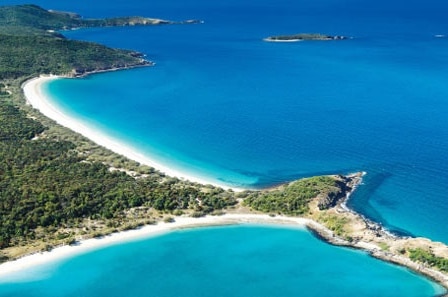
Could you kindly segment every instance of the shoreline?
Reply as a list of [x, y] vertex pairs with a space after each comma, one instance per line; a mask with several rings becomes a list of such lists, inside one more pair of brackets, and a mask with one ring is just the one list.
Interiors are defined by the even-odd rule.
[[159, 222], [155, 225], [147, 225], [140, 228], [109, 234], [98, 238], [82, 239], [71, 245], [64, 245], [56, 247], [50, 251], [39, 252], [0, 264], [0, 278], [15, 281], [23, 280], [21, 272], [31, 268], [53, 263], [112, 246], [131, 243], [141, 240], [145, 240], [179, 230], [206, 227], [214, 227], [232, 225], [236, 226], [253, 224], [260, 225], [301, 229], [305, 230], [320, 240], [334, 246], [350, 248], [365, 252], [366, 256], [370, 256], [385, 262], [406, 268], [410, 271], [428, 279], [446, 290], [439, 296], [447, 296], [448, 288], [448, 278], [441, 272], [415, 263], [404, 257], [398, 257], [379, 250], [377, 245], [366, 242], [350, 243], [339, 237], [321, 223], [309, 218], [281, 216], [272, 216], [265, 214], [245, 214], [232, 213], [219, 216], [209, 216], [194, 218], [185, 216], [175, 217], [175, 222]]
[[[70, 245], [60, 245], [49, 251], [37, 252], [0, 264], [0, 277], [12, 281], [21, 280], [21, 272], [43, 265], [56, 263], [62, 260], [72, 258], [93, 251], [112, 246], [130, 243], [141, 240], [150, 239], [155, 236], [161, 235], [178, 230], [203, 227], [252, 224], [290, 228], [296, 228], [306, 230], [320, 240], [335, 246], [345, 247], [362, 251], [367, 255], [388, 263], [403, 267], [433, 282], [437, 286], [441, 296], [448, 296], [448, 275], [435, 268], [411, 260], [405, 255], [392, 250], [382, 248], [382, 243], [391, 246], [398, 244], [407, 248], [428, 246], [430, 250], [443, 249], [448, 253], [448, 247], [442, 243], [433, 242], [425, 238], [410, 238], [395, 236], [380, 228], [378, 224], [373, 222], [373, 226], [367, 223], [362, 216], [351, 210], [346, 210], [343, 205], [361, 183], [364, 172], [348, 175], [346, 182], [348, 190], [335, 206], [326, 211], [337, 212], [343, 217], [349, 216], [350, 228], [359, 227], [359, 223], [364, 226], [361, 235], [356, 235], [356, 231], [348, 233], [354, 237], [349, 240], [344, 236], [338, 235], [313, 216], [297, 217], [279, 215], [259, 214], [248, 213], [248, 211], [227, 213], [223, 215], [194, 218], [186, 215], [175, 217], [173, 222], [165, 222], [159, 221], [155, 224], [146, 225], [140, 228], [113, 233], [101, 237], [85, 239], [79, 237]], [[317, 204], [318, 200], [317, 196], [311, 204]]]
[[310, 219], [310, 223], [306, 225], [307, 229], [317, 238], [334, 246], [346, 247], [366, 252], [370, 256], [378, 259], [382, 261], [403, 267], [419, 275], [427, 278], [445, 289], [442, 294], [436, 296], [448, 296], [448, 276], [447, 274], [425, 264], [418, 263], [413, 261], [404, 255], [381, 248], [380, 243], [386, 243], [392, 245], [400, 242], [402, 246], [411, 247], [416, 247], [425, 246], [432, 250], [445, 250], [448, 254], [448, 246], [440, 242], [434, 242], [427, 238], [419, 237], [412, 237], [397, 235], [384, 228], [380, 223], [370, 220], [363, 215], [349, 208], [346, 204], [351, 196], [362, 183], [363, 178], [368, 172], [359, 172], [361, 173], [348, 175], [354, 178], [351, 191], [347, 192], [345, 197], [340, 200], [331, 210], [341, 215], [348, 214], [352, 219], [352, 227], [360, 222], [366, 227], [364, 233], [355, 240], [349, 241], [337, 235], [326, 227], [313, 219]]
[[92, 251], [111, 246], [134, 242], [135, 241], [149, 239], [155, 236], [161, 235], [178, 230], [203, 227], [250, 224], [261, 224], [277, 226], [286, 226], [306, 229], [308, 225], [321, 225], [311, 220], [305, 218], [278, 216], [272, 217], [268, 215], [260, 214], [225, 214], [221, 216], [207, 216], [199, 218], [185, 217], [175, 217], [175, 221], [171, 223], [159, 222], [155, 225], [147, 225], [138, 229], [130, 230], [114, 233], [98, 238], [85, 239], [78, 241], [73, 245], [65, 245], [56, 247], [50, 251], [40, 252], [32, 254], [10, 261], [0, 264], [0, 278], [11, 276], [14, 278], [15, 274], [22, 271], [33, 267], [55, 262], [77, 256]]
[[84, 136], [97, 144], [137, 162], [141, 164], [149, 166], [169, 176], [196, 183], [207, 185], [207, 184], [222, 188], [226, 190], [230, 189], [237, 192], [247, 190], [243, 188], [234, 187], [214, 181], [185, 172], [176, 169], [170, 168], [170, 165], [165, 165], [137, 151], [131, 147], [115, 139], [75, 118], [70, 116], [63, 111], [59, 109], [52, 103], [50, 98], [42, 91], [42, 85], [50, 81], [69, 77], [51, 75], [47, 76], [42, 75], [39, 77], [33, 78], [23, 83], [22, 87], [27, 103], [44, 115], [61, 125], [71, 130]]
[[[127, 231], [113, 234], [100, 239], [92, 239], [82, 240], [75, 246], [64, 246], [56, 248], [53, 251], [29, 255], [0, 265], [0, 277], [33, 266], [66, 258], [106, 246], [125, 243], [134, 240], [146, 238], [178, 229], [208, 226], [249, 223], [258, 223], [274, 225], [288, 225], [304, 227], [309, 229], [323, 240], [333, 245], [363, 250], [370, 255], [389, 263], [393, 263], [409, 269], [414, 272], [430, 279], [448, 290], [448, 276], [438, 270], [418, 264], [401, 255], [381, 250], [378, 241], [371, 240], [369, 232], [373, 232], [375, 236], [384, 238], [386, 242], [391, 243], [398, 241], [413, 244], [415, 239], [392, 235], [379, 224], [366, 219], [360, 214], [346, 207], [345, 203], [356, 188], [362, 181], [362, 175], [353, 185], [352, 189], [334, 209], [338, 212], [348, 214], [366, 226], [367, 232], [362, 235], [353, 243], [337, 236], [333, 232], [313, 218], [293, 217], [245, 214], [236, 214], [213, 217], [198, 218], [176, 217], [174, 223], [162, 223], [146, 226], [140, 229]], [[130, 147], [90, 127], [77, 119], [66, 114], [53, 105], [50, 98], [43, 93], [42, 85], [49, 81], [64, 78], [60, 76], [42, 76], [26, 81], [22, 86], [27, 102], [47, 117], [64, 126], [86, 137], [92, 141], [130, 159], [152, 167], [164, 173], [168, 176], [179, 178], [202, 184], [208, 184], [236, 191], [245, 190], [240, 188], [231, 188], [227, 186], [214, 183], [186, 173], [174, 170], [147, 157], [137, 152]]]

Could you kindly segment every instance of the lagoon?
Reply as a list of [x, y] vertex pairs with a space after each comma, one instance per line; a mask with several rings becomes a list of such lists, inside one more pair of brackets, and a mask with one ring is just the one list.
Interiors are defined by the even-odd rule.
[[441, 288], [405, 269], [394, 266], [372, 258], [361, 252], [344, 248], [335, 248], [315, 238], [307, 230], [298, 228], [251, 225], [208, 227], [197, 229], [180, 230], [148, 239], [113, 246], [61, 261], [34, 268], [25, 273], [21, 272], [22, 278], [13, 283], [0, 282], [0, 296], [19, 296], [23, 297], [40, 296], [140, 296], [288, 296], [433, 296], [442, 292]]

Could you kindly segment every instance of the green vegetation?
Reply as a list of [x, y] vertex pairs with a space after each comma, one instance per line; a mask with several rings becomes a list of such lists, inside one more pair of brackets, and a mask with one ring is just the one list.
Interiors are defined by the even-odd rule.
[[267, 37], [265, 40], [268, 41], [301, 41], [314, 40], [321, 41], [336, 40], [340, 40], [347, 39], [347, 37], [341, 36], [334, 36], [316, 33], [299, 33], [301, 34], [283, 35]]
[[15, 35], [20, 34], [29, 34], [31, 33], [42, 34], [42, 31], [46, 31], [46, 34], [53, 35], [58, 35], [55, 31], [66, 30], [78, 28], [114, 26], [139, 25], [168, 24], [172, 22], [155, 19], [140, 17], [127, 17], [103, 19], [82, 19], [79, 15], [72, 13], [53, 11], [49, 11], [35, 5], [18, 5], [16, 6], [6, 6], [0, 7], [0, 32], [5, 33], [10, 33]]
[[96, 71], [147, 65], [151, 64], [143, 59], [143, 54], [132, 51], [113, 49], [98, 44], [65, 39], [63, 35], [55, 31], [59, 30], [86, 27], [133, 25], [137, 24], [146, 25], [169, 23], [163, 21], [138, 17], [107, 19], [85, 20], [74, 14], [48, 11], [34, 5], [20, 5], [18, 6], [6, 6], [0, 7], [0, 80], [10, 79], [33, 76], [41, 74], [53, 74], [74, 76]]
[[167, 217], [162, 220], [166, 223], [171, 223], [175, 222], [175, 219], [172, 217]]
[[386, 243], [385, 242], [381, 242], [380, 241], [379, 246], [381, 249], [381, 250], [385, 251], [389, 250], [390, 246]]
[[9, 95], [7, 91], [6, 90], [6, 85], [5, 85], [2, 83], [0, 83], [0, 96], [5, 96]]
[[318, 221], [322, 222], [325, 226], [339, 236], [344, 236], [346, 233], [345, 227], [348, 222], [348, 219], [344, 217], [336, 216], [338, 215], [326, 214], [321, 214], [318, 219]]
[[80, 21], [76, 16], [71, 17], [68, 15], [52, 13], [35, 5], [19, 5], [15, 6], [6, 6], [0, 7], [0, 32], [4, 34], [6, 33], [15, 35], [20, 34], [28, 34], [32, 33], [39, 34], [43, 34], [39, 31], [56, 30], [60, 30], [67, 28], [74, 27], [76, 23]]
[[[42, 133], [45, 129], [41, 124], [27, 117], [15, 107], [8, 105], [4, 104], [0, 106], [0, 144], [3, 148], [6, 143], [18, 144], [20, 141], [33, 138], [36, 135]], [[1, 162], [0, 166], [3, 166], [7, 158], [1, 158], [2, 162]]]
[[440, 270], [446, 272], [448, 272], [448, 259], [446, 258], [436, 256], [430, 251], [425, 250], [421, 248], [417, 248], [415, 249], [410, 249], [409, 252], [409, 256], [412, 261], [419, 262], [423, 264], [438, 268]]
[[[86, 146], [83, 139], [75, 144], [60, 137], [47, 137], [45, 126], [11, 103], [24, 102], [14, 97], [0, 103], [0, 200], [0, 249], [15, 246], [39, 239], [62, 241], [72, 241], [75, 233], [59, 232], [63, 228], [79, 228], [98, 235], [108, 231], [98, 227], [102, 224], [110, 228], [133, 228], [147, 222], [152, 222], [150, 208], [157, 212], [172, 212], [181, 213], [185, 210], [206, 214], [236, 203], [233, 193], [211, 187], [206, 190], [193, 184], [166, 177], [152, 169], [137, 168], [146, 175], [137, 179], [121, 171], [112, 171], [102, 162], [91, 161], [96, 158], [85, 149], [79, 151], [78, 146]], [[6, 90], [6, 83], [17, 93], [21, 81], [29, 77], [45, 74], [77, 75], [96, 71], [150, 64], [143, 60], [141, 54], [130, 51], [113, 49], [97, 44], [66, 39], [54, 30], [99, 26], [145, 25], [167, 23], [159, 20], [136, 17], [99, 20], [83, 20], [77, 14], [47, 11], [34, 5], [0, 7], [0, 95], [10, 95]], [[130, 161], [114, 156], [110, 162], [122, 165]]]
[[137, 55], [137, 53], [123, 50], [112, 49], [98, 44], [37, 35], [25, 36], [0, 35], [0, 80], [42, 74], [77, 75], [87, 72], [117, 68], [121, 68], [149, 64]]
[[[0, 262], [21, 253], [5, 253], [9, 247], [28, 246], [32, 243], [41, 242], [40, 249], [49, 249], [60, 244], [74, 244], [78, 235], [102, 236], [111, 232], [135, 228], [144, 224], [153, 224], [157, 220], [173, 221], [172, 215], [188, 214], [195, 218], [209, 214], [222, 215], [224, 209], [237, 203], [237, 199], [245, 199], [245, 204], [257, 210], [294, 215], [302, 214], [307, 211], [309, 201], [318, 195], [333, 192], [340, 185], [332, 177], [318, 177], [295, 182], [272, 191], [236, 193], [218, 188], [181, 181], [111, 153], [92, 144], [82, 137], [61, 128], [23, 104], [23, 94], [19, 95], [20, 83], [28, 78], [42, 74], [78, 75], [94, 71], [128, 67], [147, 64], [137, 52], [112, 49], [98, 44], [69, 40], [53, 30], [98, 26], [145, 25], [167, 23], [163, 21], [136, 17], [101, 20], [84, 20], [75, 14], [62, 12], [51, 12], [34, 5], [22, 5], [9, 7], [0, 7], [0, 247]], [[110, 165], [120, 169], [125, 168], [136, 173], [137, 177], [133, 177], [122, 170], [111, 170]]]
[[308, 211], [308, 205], [311, 200], [320, 194], [331, 192], [338, 186], [336, 179], [328, 176], [319, 176], [300, 180], [289, 184], [280, 189], [270, 191], [256, 192], [250, 193], [244, 201], [244, 204], [253, 208], [253, 209], [267, 213], [276, 213], [288, 215], [302, 215]]
[[231, 193], [220, 189], [204, 192], [197, 187], [181, 183], [174, 179], [167, 179], [160, 175], [155, 174], [145, 178], [135, 179], [123, 172], [118, 171], [110, 172], [106, 164], [85, 162], [77, 153], [73, 143], [42, 138], [38, 139], [33, 138], [46, 130], [42, 125], [31, 119], [14, 107], [2, 104], [0, 110], [0, 163], [0, 248], [4, 248], [36, 237], [35, 230], [39, 227], [57, 227], [78, 224], [85, 218], [98, 219], [117, 219], [124, 218], [126, 209], [144, 206], [163, 211], [191, 209], [205, 214], [236, 203]]

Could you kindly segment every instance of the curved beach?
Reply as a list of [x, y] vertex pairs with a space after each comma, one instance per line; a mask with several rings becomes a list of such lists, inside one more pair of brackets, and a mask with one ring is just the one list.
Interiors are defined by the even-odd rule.
[[48, 251], [33, 254], [25, 256], [16, 260], [0, 264], [0, 278], [9, 281], [19, 281], [23, 278], [33, 276], [26, 273], [21, 273], [29, 269], [43, 265], [51, 264], [62, 260], [71, 258], [103, 248], [146, 239], [156, 236], [166, 234], [173, 231], [188, 228], [194, 228], [214, 226], [253, 224], [268, 226], [283, 226], [287, 228], [297, 228], [302, 229], [307, 228], [319, 237], [332, 244], [338, 246], [345, 246], [362, 250], [377, 258], [409, 268], [422, 275], [425, 275], [436, 281], [442, 286], [448, 288], [448, 280], [444, 274], [431, 268], [422, 266], [410, 261], [404, 257], [393, 256], [386, 252], [379, 250], [377, 245], [370, 242], [359, 242], [354, 244], [350, 244], [342, 239], [335, 237], [334, 233], [321, 224], [311, 219], [297, 217], [277, 216], [273, 216], [261, 214], [245, 214], [233, 213], [219, 216], [209, 216], [197, 218], [188, 217], [184, 216], [180, 217], [176, 217], [174, 222], [169, 223], [165, 222], [159, 222], [155, 225], [147, 225], [138, 229], [131, 230], [114, 233], [101, 237], [82, 240], [76, 242], [72, 245], [66, 245], [60, 246]]
[[23, 91], [28, 103], [47, 117], [53, 120], [59, 124], [72, 130], [86, 137], [96, 143], [116, 153], [124, 156], [139, 163], [152, 167], [161, 172], [169, 176], [187, 180], [193, 182], [203, 184], [208, 184], [226, 189], [231, 189], [235, 191], [240, 191], [244, 189], [229, 186], [224, 184], [220, 184], [215, 181], [209, 180], [205, 178], [196, 176], [170, 167], [159, 162], [150, 157], [146, 156], [116, 139], [107, 135], [103, 132], [90, 126], [60, 110], [52, 103], [50, 98], [42, 91], [42, 86], [47, 83], [54, 80], [63, 78], [59, 76], [40, 76], [40, 77], [29, 80], [22, 85]]
[[71, 257], [104, 247], [148, 238], [175, 230], [179, 229], [209, 226], [244, 224], [246, 223], [272, 225], [282, 225], [299, 228], [304, 228], [311, 225], [325, 229], [321, 225], [311, 220], [303, 218], [296, 218], [280, 216], [272, 217], [268, 215], [248, 214], [226, 214], [221, 216], [208, 216], [200, 218], [182, 217], [176, 217], [175, 222], [169, 223], [160, 222], [156, 225], [148, 225], [138, 229], [120, 232], [98, 238], [94, 238], [80, 241], [73, 245], [67, 245], [56, 248], [50, 251], [28, 255], [17, 260], [4, 263], [0, 265], [0, 278], [9, 277], [13, 274], [29, 268]]

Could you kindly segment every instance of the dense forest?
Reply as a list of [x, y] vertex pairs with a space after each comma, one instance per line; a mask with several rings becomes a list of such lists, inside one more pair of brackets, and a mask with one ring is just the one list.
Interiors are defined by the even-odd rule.
[[9, 105], [1, 104], [0, 109], [0, 173], [0, 248], [4, 248], [21, 240], [34, 238], [34, 230], [38, 227], [69, 225], [79, 222], [85, 218], [109, 219], [123, 217], [123, 210], [144, 205], [158, 210], [169, 211], [191, 209], [201, 212], [207, 213], [236, 203], [232, 193], [219, 189], [203, 191], [198, 187], [177, 182], [157, 174], [144, 178], [136, 179], [120, 171], [111, 172], [106, 165], [99, 163], [82, 162], [82, 158], [78, 156], [73, 143], [49, 140], [36, 137], [46, 129], [37, 122], [26, 117], [24, 113]]
[[46, 31], [47, 35], [52, 35], [63, 36], [54, 31], [93, 27], [116, 26], [139, 25], [148, 25], [171, 24], [175, 22], [143, 17], [124, 17], [100, 19], [87, 19], [81, 18], [78, 14], [66, 12], [52, 11], [47, 10], [35, 5], [19, 5], [15, 6], [4, 6], [0, 7], [0, 32], [5, 33], [9, 33], [14, 35], [23, 34], [29, 35], [29, 33], [33, 32], [40, 35]]
[[0, 7], [0, 80], [30, 76], [38, 74], [53, 74], [74, 76], [96, 71], [147, 65], [153, 64], [143, 59], [143, 54], [133, 51], [109, 48], [99, 44], [66, 39], [58, 30], [86, 27], [136, 25], [153, 25], [171, 22], [139, 17], [104, 19], [82, 19], [78, 15], [69, 13], [48, 11], [35, 5], [21, 5], [17, 6], [6, 6]]
[[[156, 20], [137, 17], [102, 20], [83, 20], [76, 14], [61, 12], [52, 12], [33, 5], [0, 7], [0, 261], [8, 259], [1, 253], [10, 247], [27, 246], [34, 242], [50, 242], [60, 244], [62, 239], [74, 240], [75, 236], [81, 234], [94, 235], [106, 225], [108, 232], [135, 227], [130, 221], [140, 224], [159, 220], [166, 215], [177, 215], [185, 213], [196, 217], [211, 213], [220, 214], [221, 210], [236, 205], [239, 198], [247, 197], [246, 204], [257, 210], [273, 213], [300, 214], [304, 213], [311, 198], [323, 191], [327, 193], [338, 186], [331, 177], [312, 178], [287, 185], [278, 190], [236, 193], [211, 186], [200, 185], [168, 177], [152, 169], [134, 175], [121, 168], [112, 168], [109, 162], [94, 158], [95, 150], [80, 149], [87, 140], [78, 141], [76, 137], [67, 138], [51, 135], [50, 131], [59, 129], [55, 124], [24, 105], [24, 99], [19, 86], [26, 79], [43, 74], [56, 74], [75, 75], [93, 71], [121, 68], [146, 64], [141, 55], [132, 51], [111, 49], [98, 44], [69, 40], [54, 30], [91, 26], [150, 24], [165, 23]], [[107, 151], [115, 159], [124, 159]], [[173, 219], [165, 216], [168, 221]]]
[[148, 65], [150, 63], [142, 59], [141, 55], [135, 52], [113, 49], [98, 44], [37, 35], [25, 36], [0, 35], [0, 80], [10, 78], [16, 78], [33, 75], [37, 73], [44, 74], [75, 75], [79, 75], [88, 72], [118, 68], [131, 67], [141, 65]]

